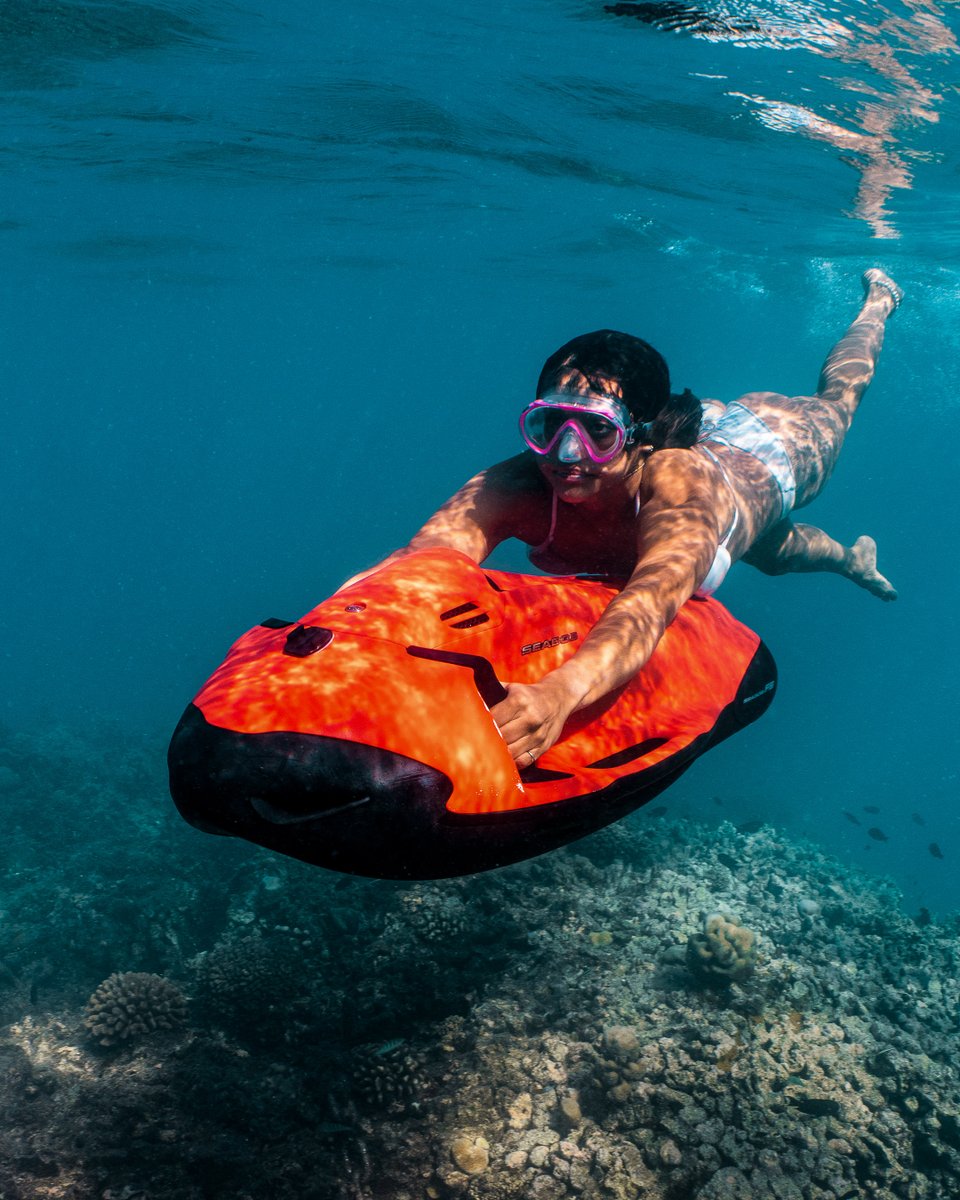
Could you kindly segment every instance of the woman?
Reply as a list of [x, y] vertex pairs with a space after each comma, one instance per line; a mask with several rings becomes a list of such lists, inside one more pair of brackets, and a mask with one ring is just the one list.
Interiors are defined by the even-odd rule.
[[790, 397], [770, 392], [750, 392], [728, 406], [671, 394], [667, 364], [653, 348], [636, 337], [606, 330], [576, 338], [552, 355], [541, 372], [536, 399], [523, 413], [520, 427], [529, 451], [487, 469], [466, 483], [391, 560], [421, 548], [453, 547], [481, 563], [501, 541], [514, 536], [529, 544], [532, 563], [552, 573], [589, 573], [627, 580], [573, 657], [533, 685], [514, 684], [491, 712], [517, 764], [526, 768], [557, 741], [568, 716], [614, 691], [644, 666], [679, 607], [693, 595], [715, 591], [732, 562], [740, 558], [768, 574], [831, 570], [886, 600], [896, 599], [896, 591], [877, 570], [875, 542], [864, 536], [847, 549], [816, 527], [792, 523], [789, 513], [815, 500], [830, 476], [861, 397], [872, 379], [887, 317], [900, 305], [902, 290], [879, 269], [864, 273], [865, 300], [854, 322], [826, 359], [815, 396]]

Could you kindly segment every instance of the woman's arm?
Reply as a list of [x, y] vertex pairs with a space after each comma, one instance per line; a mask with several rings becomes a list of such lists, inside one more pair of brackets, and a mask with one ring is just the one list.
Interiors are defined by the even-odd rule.
[[527, 526], [536, 521], [536, 497], [542, 497], [543, 486], [532, 473], [526, 455], [520, 455], [487, 469], [472, 478], [425, 523], [409, 542], [372, 567], [351, 577], [338, 591], [365, 578], [384, 566], [418, 550], [442, 547], [460, 551], [479, 563], [485, 560], [499, 543], [512, 536], [523, 537]]
[[625, 588], [613, 599], [573, 657], [534, 685], [510, 685], [508, 697], [491, 711], [516, 761], [528, 766], [530, 753], [536, 758], [557, 741], [570, 714], [589, 706], [631, 679], [647, 663], [668, 624], [706, 575], [719, 543], [719, 521], [710, 466], [684, 451], [663, 451], [649, 460], [641, 490], [638, 523], [637, 564]]

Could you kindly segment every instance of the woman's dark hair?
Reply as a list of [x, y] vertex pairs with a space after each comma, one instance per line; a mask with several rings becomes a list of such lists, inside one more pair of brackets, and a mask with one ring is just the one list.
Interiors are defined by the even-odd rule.
[[561, 380], [572, 371], [581, 376], [592, 389], [603, 392], [605, 380], [615, 379], [620, 385], [624, 402], [635, 421], [646, 426], [641, 440], [657, 448], [690, 447], [698, 440], [702, 411], [700, 401], [688, 388], [681, 395], [671, 394], [668, 365], [656, 349], [638, 337], [613, 330], [600, 330], [576, 337], [561, 347], [547, 359], [539, 377], [537, 395], [542, 396], [557, 388]]

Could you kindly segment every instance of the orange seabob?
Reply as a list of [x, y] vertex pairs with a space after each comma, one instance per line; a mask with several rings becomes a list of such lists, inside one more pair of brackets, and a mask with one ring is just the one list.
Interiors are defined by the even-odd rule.
[[352, 873], [387, 878], [435, 878], [463, 874], [527, 858], [605, 826], [660, 793], [703, 751], [763, 714], [776, 692], [776, 666], [762, 641], [713, 599], [692, 599], [679, 611], [645, 668], [627, 686], [569, 720], [561, 739], [528, 770], [518, 771], [488, 711], [503, 694], [502, 681], [532, 683], [571, 656], [618, 589], [608, 582], [488, 571], [457, 551], [427, 550], [409, 555], [329, 598], [296, 622], [268, 621], [242, 636], [188, 708], [171, 741], [169, 758], [172, 795], [185, 818], [204, 830], [243, 837], [306, 861]]

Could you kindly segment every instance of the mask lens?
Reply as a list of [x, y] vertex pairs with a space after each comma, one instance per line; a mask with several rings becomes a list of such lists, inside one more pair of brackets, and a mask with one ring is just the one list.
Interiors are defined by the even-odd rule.
[[598, 463], [609, 461], [622, 449], [629, 435], [623, 424], [614, 416], [590, 410], [587, 406], [545, 403], [538, 402], [525, 410], [521, 417], [521, 432], [529, 447], [539, 454], [550, 453], [566, 426], [573, 428], [588, 456]]
[[535, 448], [546, 451], [559, 432], [563, 425], [569, 418], [569, 414], [559, 409], [550, 407], [528, 409], [522, 416], [522, 432], [527, 441]]
[[621, 430], [615, 423], [603, 416], [583, 413], [578, 416], [577, 422], [591, 442], [596, 450], [602, 454], [611, 452], [615, 450]]

